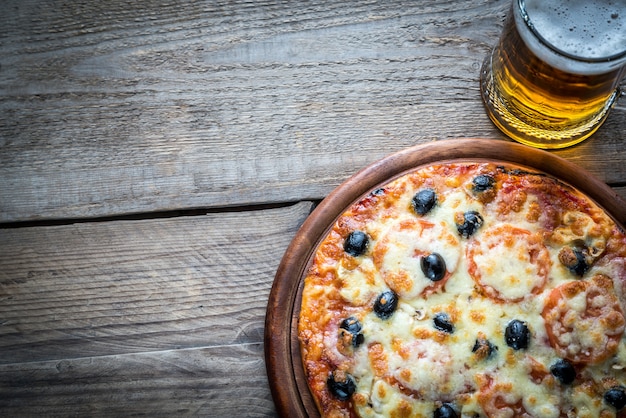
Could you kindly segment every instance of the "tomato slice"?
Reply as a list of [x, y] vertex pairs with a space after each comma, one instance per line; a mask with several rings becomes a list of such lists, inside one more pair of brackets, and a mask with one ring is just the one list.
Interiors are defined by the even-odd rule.
[[[387, 230], [377, 243], [372, 252], [372, 259], [389, 288], [401, 297], [410, 299], [420, 295], [427, 296], [444, 288], [445, 284], [458, 265], [461, 255], [461, 248], [458, 238], [452, 234], [447, 226], [442, 223], [435, 223], [420, 219], [406, 218], [400, 220]], [[426, 276], [421, 266], [421, 260], [430, 254], [435, 254], [443, 260], [446, 270], [441, 279], [434, 281]]]
[[486, 382], [482, 386], [478, 395], [478, 401], [488, 418], [510, 417], [525, 418], [533, 418], [526, 410], [523, 405], [523, 400], [518, 396], [513, 396], [513, 384], [509, 382], [497, 382], [490, 377], [486, 377]]
[[626, 321], [620, 304], [613, 291], [613, 282], [609, 277], [602, 275], [597, 275], [587, 280], [578, 280], [567, 282], [553, 289], [549, 295], [542, 313], [550, 343], [560, 356], [574, 363], [585, 364], [596, 364], [617, 353], [619, 343], [625, 328]]
[[509, 224], [502, 224], [491, 228], [469, 244], [467, 249], [468, 263], [468, 271], [477, 285], [481, 288], [486, 295], [498, 301], [519, 301], [531, 294], [537, 294], [542, 291], [547, 280], [551, 264], [549, 251], [543, 244], [541, 237], [525, 229], [515, 227]]

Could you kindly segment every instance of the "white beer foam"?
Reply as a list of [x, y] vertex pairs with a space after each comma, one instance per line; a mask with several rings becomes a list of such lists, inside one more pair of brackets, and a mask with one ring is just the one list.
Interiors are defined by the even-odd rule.
[[[626, 0], [518, 0], [523, 16], [516, 16], [517, 26], [526, 44], [545, 61], [558, 68], [577, 73], [602, 73], [626, 63]], [[553, 50], [559, 51], [564, 55], [575, 58], [578, 62], [572, 62], [549, 51], [524, 27], [523, 19], [529, 28], [542, 38], [543, 43]], [[607, 65], [586, 65], [584, 61], [604, 61]]]
[[583, 60], [601, 60], [617, 55], [626, 51], [626, 0], [524, 0], [529, 23], [538, 34], [555, 49]]

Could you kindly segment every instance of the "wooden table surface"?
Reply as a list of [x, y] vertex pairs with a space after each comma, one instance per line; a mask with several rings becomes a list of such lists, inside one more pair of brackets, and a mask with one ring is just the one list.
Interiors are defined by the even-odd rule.
[[[480, 64], [498, 37], [509, 2], [476, 0], [252, 2], [241, 0], [201, 1], [171, 0], [105, 1], [4, 0], [0, 17], [0, 416], [209, 416], [213, 417], [276, 416], [263, 361], [263, 334], [266, 305], [276, 269], [291, 239], [317, 202], [359, 169], [391, 153], [418, 144], [463, 136], [507, 140], [490, 122], [483, 109], [478, 86]], [[626, 198], [626, 98], [622, 98], [602, 128], [585, 143], [556, 153], [592, 173]]]

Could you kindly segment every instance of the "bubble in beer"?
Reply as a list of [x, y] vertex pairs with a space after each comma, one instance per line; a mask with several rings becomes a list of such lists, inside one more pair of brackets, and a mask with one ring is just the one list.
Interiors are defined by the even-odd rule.
[[534, 31], [544, 39], [551, 47], [564, 53], [581, 59], [598, 60], [604, 59], [626, 52], [626, 27], [623, 16], [626, 16], [626, 0], [519, 0], [520, 4], [524, 4], [526, 14], [525, 19]]

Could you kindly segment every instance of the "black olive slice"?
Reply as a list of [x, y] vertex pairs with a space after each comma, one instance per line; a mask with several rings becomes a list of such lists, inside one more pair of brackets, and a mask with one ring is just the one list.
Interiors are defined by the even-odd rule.
[[550, 370], [553, 376], [561, 383], [566, 385], [571, 383], [575, 381], [576, 375], [576, 371], [573, 366], [569, 361], [564, 359], [560, 359], [551, 366]]
[[327, 385], [329, 390], [331, 394], [341, 401], [345, 401], [349, 399], [356, 390], [356, 384], [354, 380], [351, 375], [346, 375], [344, 380], [336, 381], [334, 374], [330, 374], [327, 380]]
[[493, 188], [496, 182], [494, 177], [486, 174], [482, 174], [475, 177], [472, 182], [472, 190], [476, 193], [480, 193], [484, 192]]
[[581, 250], [577, 249], [573, 249], [576, 257], [576, 264], [569, 269], [574, 273], [579, 276], [584, 275], [588, 271], [590, 267], [587, 263], [586, 258]]
[[433, 319], [434, 327], [439, 330], [448, 333], [454, 333], [454, 325], [451, 320], [448, 314], [444, 312], [439, 312], [434, 315]]
[[570, 247], [568, 246], [561, 249], [558, 255], [559, 261], [566, 267], [575, 275], [581, 277], [589, 270], [590, 266], [588, 262], [583, 249], [578, 247]]
[[361, 231], [352, 231], [347, 237], [344, 242], [344, 248], [345, 252], [352, 256], [356, 257], [361, 255], [365, 253], [367, 249], [369, 241], [367, 234]]
[[476, 354], [478, 358], [485, 359], [490, 358], [499, 348], [493, 344], [488, 340], [484, 338], [477, 338], [473, 347], [472, 352]]
[[419, 215], [424, 215], [430, 211], [437, 203], [437, 196], [435, 190], [429, 188], [423, 189], [416, 193], [413, 198], [412, 201], [414, 211]]
[[510, 322], [507, 326], [505, 332], [505, 340], [508, 346], [515, 350], [526, 349], [530, 342], [530, 332], [526, 323], [522, 321], [515, 319]]
[[468, 238], [476, 232], [482, 225], [484, 221], [482, 217], [478, 212], [474, 211], [468, 211], [463, 214], [461, 219], [459, 219], [456, 223], [457, 230], [460, 235], [465, 238]]
[[421, 269], [424, 274], [429, 280], [434, 281], [438, 281], [444, 278], [446, 271], [446, 264], [442, 256], [436, 253], [433, 253], [421, 258], [420, 263]]
[[457, 418], [458, 416], [456, 412], [452, 406], [450, 404], [444, 403], [434, 411], [433, 417], [436, 418]]
[[357, 318], [353, 317], [348, 317], [341, 322], [340, 327], [348, 332], [352, 335], [352, 346], [356, 348], [357, 347], [362, 344], [364, 340], [364, 336], [361, 331], [362, 331], [362, 324]]
[[398, 298], [394, 291], [389, 290], [382, 293], [376, 300], [374, 306], [374, 311], [377, 316], [382, 319], [388, 319], [393, 314], [397, 307], [398, 303]]
[[618, 411], [622, 409], [626, 406], [626, 389], [622, 386], [616, 386], [611, 388], [604, 394], [604, 398], [605, 402], [614, 407]]

